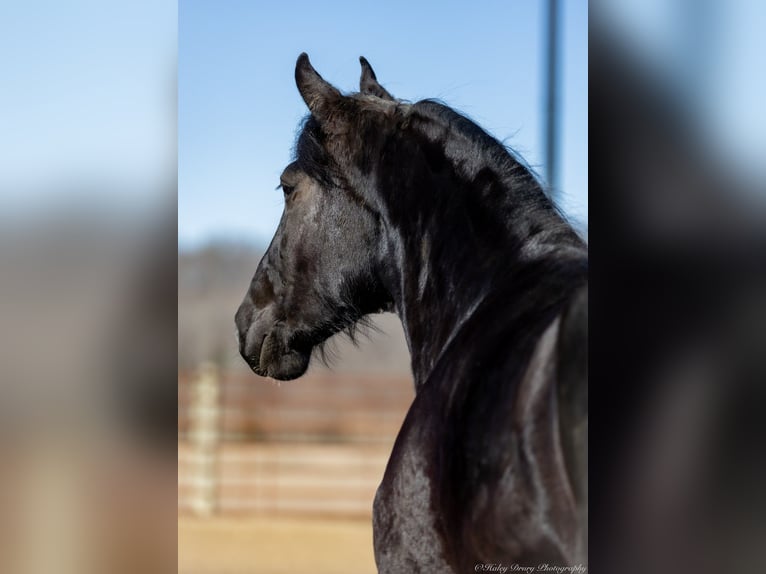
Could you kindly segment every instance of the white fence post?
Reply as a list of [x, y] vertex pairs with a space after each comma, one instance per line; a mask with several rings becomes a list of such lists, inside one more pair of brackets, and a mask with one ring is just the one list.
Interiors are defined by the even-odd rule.
[[190, 503], [194, 513], [201, 516], [209, 516], [216, 510], [218, 486], [218, 451], [220, 436], [220, 387], [219, 374], [215, 364], [203, 362], [192, 388], [190, 411], [190, 428], [189, 437], [193, 454], [193, 493]]

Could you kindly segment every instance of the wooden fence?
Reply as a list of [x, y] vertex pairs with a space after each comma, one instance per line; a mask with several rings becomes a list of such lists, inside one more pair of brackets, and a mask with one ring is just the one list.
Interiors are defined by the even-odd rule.
[[394, 440], [414, 394], [411, 379], [395, 378], [316, 375], [278, 385], [250, 375], [219, 374], [210, 366], [194, 374], [182, 374], [179, 378], [179, 403], [178, 496], [179, 512], [206, 515], [215, 513], [344, 516], [369, 516], [375, 491], [383, 474]]

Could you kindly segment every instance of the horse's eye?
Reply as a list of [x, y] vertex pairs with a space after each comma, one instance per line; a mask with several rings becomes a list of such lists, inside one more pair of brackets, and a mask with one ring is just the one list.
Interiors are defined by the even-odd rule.
[[289, 196], [295, 189], [295, 187], [282, 184], [282, 189], [285, 196]]

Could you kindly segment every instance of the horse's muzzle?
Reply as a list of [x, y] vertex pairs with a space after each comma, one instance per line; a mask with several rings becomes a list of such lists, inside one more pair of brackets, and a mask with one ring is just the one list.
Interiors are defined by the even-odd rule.
[[269, 377], [280, 380], [289, 380], [297, 378], [304, 374], [308, 368], [310, 357], [310, 350], [301, 350], [290, 347], [287, 342], [289, 337], [284, 323], [275, 321], [269, 308], [261, 309], [256, 309], [251, 305], [242, 304], [235, 317], [240, 354], [254, 372], [260, 376]]

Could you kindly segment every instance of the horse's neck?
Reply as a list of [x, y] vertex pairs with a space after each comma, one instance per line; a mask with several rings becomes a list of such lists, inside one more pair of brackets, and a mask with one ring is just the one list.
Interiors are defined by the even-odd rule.
[[[388, 242], [392, 246], [386, 257], [388, 263], [394, 261], [389, 278], [396, 312], [402, 321], [412, 359], [412, 368], [417, 390], [427, 380], [430, 373], [466, 324], [489, 297], [497, 303], [498, 292], [508, 292], [507, 305], [524, 305], [526, 301], [513, 299], [518, 293], [512, 295], [514, 277], [530, 273], [542, 258], [551, 258], [554, 250], [571, 251], [571, 256], [580, 257], [584, 253], [573, 239], [571, 245], [533, 245], [529, 237], [513, 236], [513, 230], [503, 229], [507, 236], [491, 239], [483, 235], [497, 230], [471, 228], [471, 219], [445, 215], [444, 221], [435, 213], [431, 225], [421, 223], [411, 230], [398, 224], [387, 226], [393, 235]], [[535, 228], [528, 222], [516, 221], [518, 229]], [[417, 217], [411, 221], [425, 221]], [[464, 219], [464, 228], [459, 223]]]
[[[376, 184], [375, 209], [380, 213], [385, 237], [380, 262], [381, 274], [403, 324], [411, 354], [416, 385], [424, 382], [445, 349], [488, 296], [497, 294], [542, 259], [582, 256], [583, 243], [557, 212], [529, 171], [490, 138], [463, 133], [452, 125], [459, 120], [444, 122], [419, 111], [410, 115], [411, 124], [386, 141], [386, 148], [376, 155]], [[506, 305], [516, 305], [516, 301], [508, 300]]]

